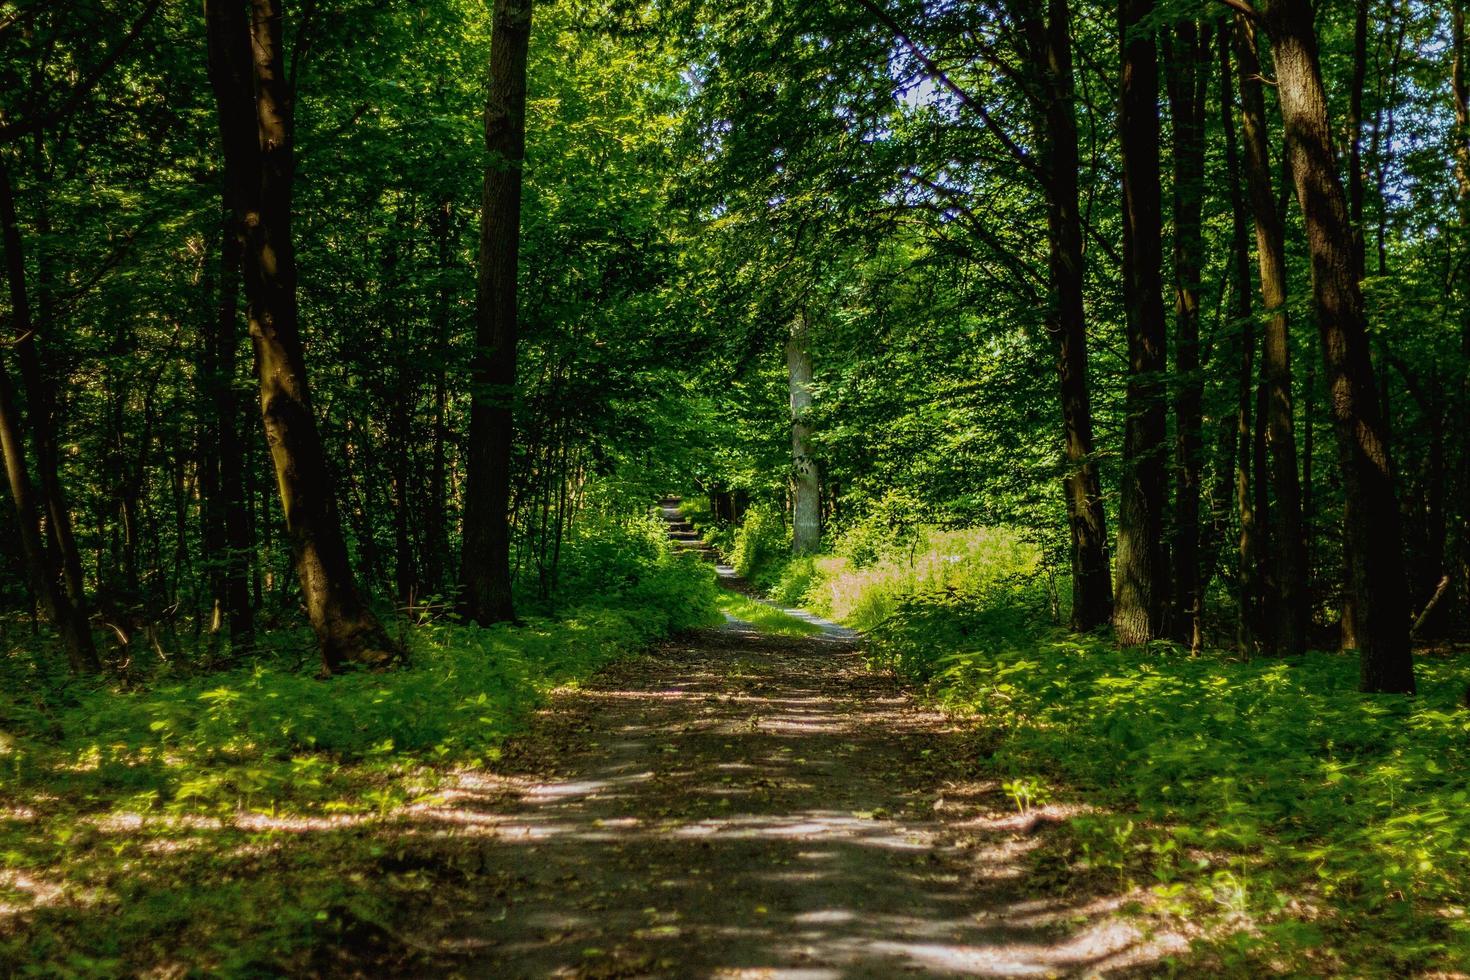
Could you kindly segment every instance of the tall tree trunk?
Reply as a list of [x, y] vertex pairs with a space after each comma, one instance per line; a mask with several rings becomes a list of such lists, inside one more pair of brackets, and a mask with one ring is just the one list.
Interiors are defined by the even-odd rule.
[[1263, 335], [1262, 372], [1265, 389], [1265, 432], [1269, 461], [1269, 485], [1275, 500], [1270, 512], [1271, 544], [1268, 603], [1271, 613], [1268, 649], [1283, 655], [1296, 655], [1306, 650], [1310, 611], [1307, 600], [1306, 546], [1301, 517], [1301, 495], [1295, 439], [1289, 329], [1286, 307], [1288, 279], [1282, 218], [1273, 196], [1268, 138], [1260, 67], [1253, 27], [1243, 16], [1237, 23], [1238, 56], [1247, 184], [1252, 202], [1263, 303], [1268, 314]]
[[1240, 164], [1233, 95], [1234, 83], [1229, 38], [1230, 20], [1219, 24], [1220, 108], [1225, 160], [1225, 182], [1231, 206], [1230, 268], [1232, 284], [1231, 318], [1233, 327], [1223, 363], [1236, 366], [1234, 415], [1229, 424], [1220, 426], [1220, 469], [1212, 496], [1212, 546], [1206, 552], [1213, 555], [1214, 543], [1223, 540], [1232, 486], [1239, 520], [1236, 569], [1239, 600], [1237, 643], [1242, 652], [1253, 653], [1261, 631], [1258, 618], [1260, 586], [1251, 461], [1251, 434], [1253, 430], [1252, 394], [1255, 390], [1255, 324], [1252, 301], [1253, 283], [1250, 260], [1248, 203], [1241, 187]]
[[1089, 384], [1084, 296], [1085, 262], [1078, 185], [1079, 157], [1069, 9], [1066, 0], [1048, 0], [1044, 17], [1041, 0], [1026, 6], [1025, 26], [1032, 62], [1038, 72], [1038, 154], [1045, 180], [1051, 305], [1046, 324], [1055, 344], [1063, 434], [1065, 474], [1063, 483], [1071, 541], [1072, 603], [1070, 626], [1075, 632], [1090, 631], [1110, 621], [1113, 601], [1106, 518], [1096, 460]]
[[4, 161], [0, 157], [0, 241], [3, 245], [5, 270], [11, 302], [11, 323], [16, 336], [14, 343], [26, 398], [39, 480], [39, 505], [44, 513], [49, 541], [58, 558], [67, 598], [84, 622], [88, 619], [88, 607], [79, 552], [75, 541], [70, 513], [59, 472], [59, 453], [56, 432], [56, 400], [55, 389], [42, 364], [36, 333], [44, 326], [33, 321], [26, 283], [26, 266], [11, 177]]
[[1166, 368], [1166, 320], [1162, 296], [1162, 238], [1157, 51], [1151, 24], [1153, 0], [1120, 0], [1119, 19], [1122, 69], [1121, 130], [1124, 233], [1124, 284], [1129, 364], [1122, 485], [1117, 549], [1114, 624], [1120, 644], [1139, 645], [1159, 636], [1169, 589], [1163, 542], [1163, 518], [1167, 496], [1166, 444], [1167, 410], [1162, 381]]
[[1362, 152], [1362, 133], [1363, 101], [1367, 69], [1367, 44], [1369, 0], [1354, 0], [1354, 32], [1352, 66], [1349, 94], [1348, 131], [1348, 190], [1349, 212], [1355, 235], [1354, 244], [1358, 266], [1357, 273], [1360, 280], [1364, 273], [1363, 203], [1364, 191]]
[[315, 419], [299, 330], [295, 262], [291, 232], [292, 193], [295, 167], [292, 93], [283, 71], [282, 41], [285, 0], [251, 0], [252, 16], [248, 24], [238, 5], [227, 0], [207, 0], [211, 61], [228, 69], [213, 74], [229, 178], [235, 180], [237, 216], [247, 231], [243, 268], [262, 414], [292, 551], [309, 618], [318, 640], [325, 672], [333, 672], [348, 662], [381, 666], [398, 652], [357, 588], [340, 526], [334, 488]]
[[1470, 417], [1470, 80], [1467, 76], [1467, 0], [1455, 0], [1452, 13], [1452, 46], [1451, 91], [1456, 129], [1453, 151], [1459, 224], [1462, 237], [1461, 248], [1452, 272], [1459, 285], [1462, 376], [1460, 380], [1458, 468], [1457, 483], [1460, 519], [1457, 543], [1461, 600], [1465, 608], [1470, 608], [1470, 508], [1465, 501], [1470, 501], [1470, 427], [1462, 421]]
[[795, 555], [813, 554], [820, 547], [821, 529], [820, 494], [820, 474], [813, 450], [810, 414], [813, 404], [813, 369], [810, 345], [810, 326], [806, 310], [800, 309], [794, 317], [786, 345], [792, 450], [793, 527], [792, 550]]
[[[232, 648], [239, 654], [253, 642], [254, 619], [249, 590], [249, 558], [252, 542], [249, 531], [244, 482], [243, 435], [238, 424], [241, 408], [234, 389], [241, 267], [244, 251], [244, 229], [236, 219], [236, 208], [227, 201], [223, 216], [223, 236], [216, 312], [204, 339], [204, 354], [200, 366], [205, 398], [201, 411], [206, 421], [201, 431], [199, 486], [205, 520], [203, 544], [210, 566], [211, 599], [215, 612], [214, 630], [228, 620]], [[223, 184], [226, 198], [233, 192], [229, 178]]]
[[432, 362], [433, 380], [433, 427], [427, 493], [424, 517], [422, 572], [425, 586], [432, 594], [439, 595], [447, 584], [445, 569], [448, 550], [447, 481], [448, 397], [446, 360], [450, 346], [450, 293], [447, 277], [451, 259], [452, 203], [446, 199], [435, 208], [431, 220], [436, 249], [439, 281], [434, 300], [435, 344], [436, 355]]
[[517, 292], [522, 180], [525, 139], [526, 67], [532, 15], [532, 0], [495, 0], [485, 128], [488, 157], [484, 178], [478, 275], [476, 347], [472, 361], [472, 394], [461, 574], [463, 612], [471, 619], [484, 625], [513, 619], [509, 513], [517, 346]]
[[1366, 320], [1356, 269], [1351, 222], [1343, 189], [1332, 157], [1331, 130], [1311, 6], [1308, 0], [1267, 0], [1263, 17], [1271, 44], [1289, 157], [1306, 231], [1317, 318], [1323, 346], [1325, 372], [1340, 453], [1345, 493], [1345, 536], [1351, 565], [1361, 656], [1361, 689], [1368, 692], [1413, 692], [1415, 685], [1410, 644], [1404, 560], [1393, 469], [1368, 340]]
[[[4, 273], [10, 297], [10, 321], [16, 333], [15, 346], [28, 406], [40, 485], [38, 499], [25, 468], [25, 445], [14, 388], [8, 376], [0, 380], [4, 386], [6, 442], [6, 469], [18, 517], [32, 589], [46, 608], [47, 618], [59, 628], [72, 669], [94, 674], [100, 668], [88, 618], [87, 594], [82, 583], [82, 563], [72, 531], [72, 517], [62, 490], [56, 444], [56, 399], [38, 353], [28, 294], [25, 287], [25, 256], [10, 174], [0, 156], [0, 245], [4, 254]], [[43, 516], [47, 541], [40, 540]], [[37, 538], [31, 542], [32, 528]]]
[[1174, 568], [1174, 609], [1170, 624], [1173, 637], [1197, 652], [1203, 644], [1200, 507], [1201, 503], [1203, 384], [1200, 368], [1200, 282], [1204, 248], [1202, 221], [1204, 187], [1206, 98], [1208, 92], [1210, 27], [1185, 19], [1174, 26], [1172, 43], [1166, 46], [1168, 93], [1172, 121], [1175, 321], [1176, 336], [1175, 363], [1178, 391], [1175, 401], [1177, 480], [1171, 554]]
[[60, 584], [60, 574], [54, 550], [48, 548], [41, 529], [41, 512], [33, 490], [25, 458], [24, 439], [14, 387], [4, 365], [0, 362], [0, 448], [17, 516], [17, 526], [28, 583], [45, 616], [60, 632], [71, 668], [78, 673], [97, 673], [101, 668], [85, 613], [73, 604]]

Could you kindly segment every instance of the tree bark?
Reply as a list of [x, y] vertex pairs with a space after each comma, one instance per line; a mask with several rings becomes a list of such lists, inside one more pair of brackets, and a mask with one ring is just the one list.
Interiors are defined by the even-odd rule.
[[1237, 644], [1242, 653], [1255, 653], [1261, 632], [1259, 617], [1261, 586], [1252, 471], [1253, 394], [1256, 390], [1255, 361], [1256, 334], [1252, 300], [1253, 284], [1250, 261], [1248, 203], [1241, 187], [1239, 151], [1235, 118], [1229, 20], [1220, 22], [1220, 105], [1228, 190], [1232, 216], [1230, 257], [1233, 286], [1231, 315], [1236, 327], [1226, 363], [1236, 364], [1235, 411], [1232, 425], [1222, 426], [1221, 475], [1216, 484], [1216, 539], [1222, 539], [1227, 500], [1232, 482], [1239, 523], [1236, 564], [1238, 592]]
[[1460, 517], [1457, 543], [1461, 602], [1470, 610], [1470, 510], [1464, 502], [1470, 495], [1470, 426], [1463, 423], [1470, 415], [1470, 81], [1467, 77], [1467, 58], [1466, 0], [1455, 0], [1452, 13], [1452, 46], [1451, 91], [1457, 136], [1453, 144], [1454, 168], [1459, 221], [1462, 238], [1461, 252], [1455, 265], [1455, 277], [1460, 285], [1460, 321], [1462, 368], [1464, 374], [1460, 380], [1458, 442], [1459, 457], [1457, 477]]
[[71, 668], [78, 673], [97, 673], [101, 668], [85, 613], [73, 605], [60, 584], [60, 573], [53, 548], [49, 550], [41, 529], [41, 512], [33, 490], [25, 458], [24, 440], [14, 386], [4, 365], [0, 362], [0, 448], [17, 516], [17, 526], [28, 583], [45, 616], [60, 632]]
[[1063, 483], [1071, 541], [1072, 597], [1070, 629], [1080, 632], [1092, 630], [1110, 621], [1113, 601], [1106, 518], [1096, 460], [1089, 383], [1084, 295], [1085, 261], [1078, 186], [1079, 158], [1069, 9], [1066, 0], [1048, 0], [1044, 15], [1040, 0], [1025, 6], [1024, 25], [1036, 77], [1038, 159], [1045, 178], [1051, 304], [1046, 320], [1048, 332], [1054, 341], [1062, 421], [1065, 473]]
[[517, 347], [517, 286], [525, 131], [526, 69], [532, 14], [532, 0], [495, 0], [485, 124], [487, 159], [484, 179], [478, 271], [476, 348], [472, 361], [472, 392], [461, 577], [463, 613], [482, 625], [514, 619], [510, 557], [510, 493]]
[[820, 489], [820, 473], [813, 451], [810, 415], [813, 404], [813, 369], [810, 345], [810, 325], [805, 310], [799, 310], [792, 323], [786, 346], [791, 427], [792, 460], [793, 520], [792, 552], [796, 555], [812, 554], [819, 549], [821, 534]]
[[[1263, 333], [1262, 374], [1265, 387], [1265, 442], [1269, 458], [1269, 483], [1274, 499], [1269, 515], [1257, 515], [1270, 523], [1271, 550], [1268, 576], [1270, 621], [1265, 646], [1268, 651], [1284, 655], [1300, 654], [1306, 650], [1310, 611], [1307, 601], [1306, 546], [1301, 517], [1301, 496], [1295, 436], [1288, 319], [1286, 309], [1288, 283], [1283, 220], [1274, 200], [1261, 71], [1252, 24], [1242, 17], [1236, 21], [1246, 176], [1254, 218], [1262, 297], [1267, 316]], [[1257, 474], [1265, 482], [1268, 473]]]
[[1166, 368], [1166, 320], [1162, 296], [1162, 228], [1159, 148], [1158, 73], [1156, 44], [1149, 21], [1153, 13], [1153, 0], [1120, 0], [1119, 19], [1122, 70], [1120, 127], [1122, 156], [1124, 284], [1129, 364], [1122, 485], [1116, 563], [1116, 582], [1113, 621], [1119, 642], [1126, 646], [1142, 644], [1160, 636], [1169, 588], [1163, 541], [1163, 518], [1167, 494], [1166, 462], [1167, 410], [1162, 381]]
[[1411, 652], [1402, 542], [1393, 468], [1368, 339], [1366, 322], [1354, 255], [1352, 226], [1343, 189], [1332, 157], [1331, 130], [1311, 6], [1308, 0], [1268, 0], [1263, 17], [1271, 43], [1286, 140], [1298, 201], [1304, 217], [1318, 324], [1324, 351], [1325, 376], [1341, 459], [1345, 496], [1345, 537], [1352, 570], [1351, 588], [1355, 598], [1361, 661], [1360, 687], [1367, 692], [1414, 692], [1415, 683]]
[[318, 640], [324, 672], [331, 673], [348, 663], [383, 665], [399, 653], [357, 588], [341, 531], [333, 481], [328, 469], [313, 408], [299, 327], [296, 287], [297, 275], [291, 232], [292, 196], [295, 168], [292, 94], [283, 71], [282, 41], [285, 0], [252, 0], [250, 22], [231, 0], [207, 0], [211, 57], [231, 69], [216, 81], [223, 149], [237, 183], [237, 217], [247, 231], [243, 268], [256, 373], [260, 386], [261, 410], [294, 561], [310, 621]]
[[[61, 632], [73, 670], [95, 673], [100, 667], [91, 633], [80, 559], [60, 478], [55, 423], [55, 394], [41, 364], [27, 290], [25, 261], [12, 183], [4, 161], [0, 158], [0, 240], [11, 307], [10, 318], [16, 337], [14, 344], [28, 403], [30, 429], [34, 444], [40, 487], [39, 497], [32, 487], [26, 465], [14, 388], [7, 375], [3, 381], [7, 406], [6, 465], [18, 516], [32, 587], [50, 619]], [[44, 543], [28, 540], [33, 528], [39, 536], [43, 517], [46, 531]]]
[[1200, 281], [1204, 255], [1202, 220], [1204, 188], [1206, 103], [1208, 87], [1210, 27], [1185, 19], [1174, 26], [1172, 44], [1166, 46], [1168, 93], [1172, 123], [1173, 166], [1175, 367], [1178, 390], [1175, 401], [1177, 481], [1171, 554], [1174, 570], [1174, 603], [1170, 626], [1173, 637], [1197, 653], [1203, 645], [1200, 508], [1201, 504], [1203, 381], [1200, 371]]

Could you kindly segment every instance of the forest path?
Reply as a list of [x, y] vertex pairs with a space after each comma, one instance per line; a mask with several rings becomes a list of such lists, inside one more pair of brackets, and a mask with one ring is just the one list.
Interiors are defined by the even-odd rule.
[[981, 778], [985, 735], [923, 708], [891, 678], [868, 670], [850, 637], [775, 638], [736, 622], [680, 638], [613, 665], [584, 687], [559, 691], [491, 774], [468, 774], [449, 804], [424, 812], [439, 846], [466, 864], [464, 882], [439, 892], [412, 930], [419, 955], [393, 972], [494, 977], [769, 977], [810, 979], [909, 976], [1079, 976], [1144, 969], [1163, 949], [1117, 915], [1121, 896], [1060, 894], [1061, 884], [1030, 873], [1026, 854], [1043, 843], [1059, 813], [1041, 810], [1022, 818], [996, 783]]

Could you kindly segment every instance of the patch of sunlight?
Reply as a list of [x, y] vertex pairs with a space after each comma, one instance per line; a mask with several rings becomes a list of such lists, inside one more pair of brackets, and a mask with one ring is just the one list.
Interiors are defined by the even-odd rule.
[[822, 626], [790, 615], [775, 607], [758, 602], [746, 596], [727, 590], [721, 590], [717, 598], [717, 606], [733, 622], [748, 624], [761, 633], [782, 636], [807, 637], [821, 635], [824, 631]]

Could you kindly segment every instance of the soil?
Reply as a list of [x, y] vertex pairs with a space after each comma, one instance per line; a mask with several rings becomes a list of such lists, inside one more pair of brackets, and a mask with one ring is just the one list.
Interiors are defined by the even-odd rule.
[[583, 688], [559, 691], [491, 773], [466, 773], [449, 801], [421, 809], [414, 817], [417, 859], [434, 884], [395, 944], [405, 953], [395, 962], [377, 959], [375, 973], [494, 977], [769, 977], [790, 980], [908, 976], [1076, 976], [1154, 972], [1178, 937], [1148, 937], [1119, 908], [1129, 899], [1037, 858], [1070, 810], [1052, 805], [1022, 815], [985, 770], [993, 735], [924, 707], [892, 677], [867, 669], [852, 638], [778, 638], [737, 623], [688, 635], [611, 666]]

